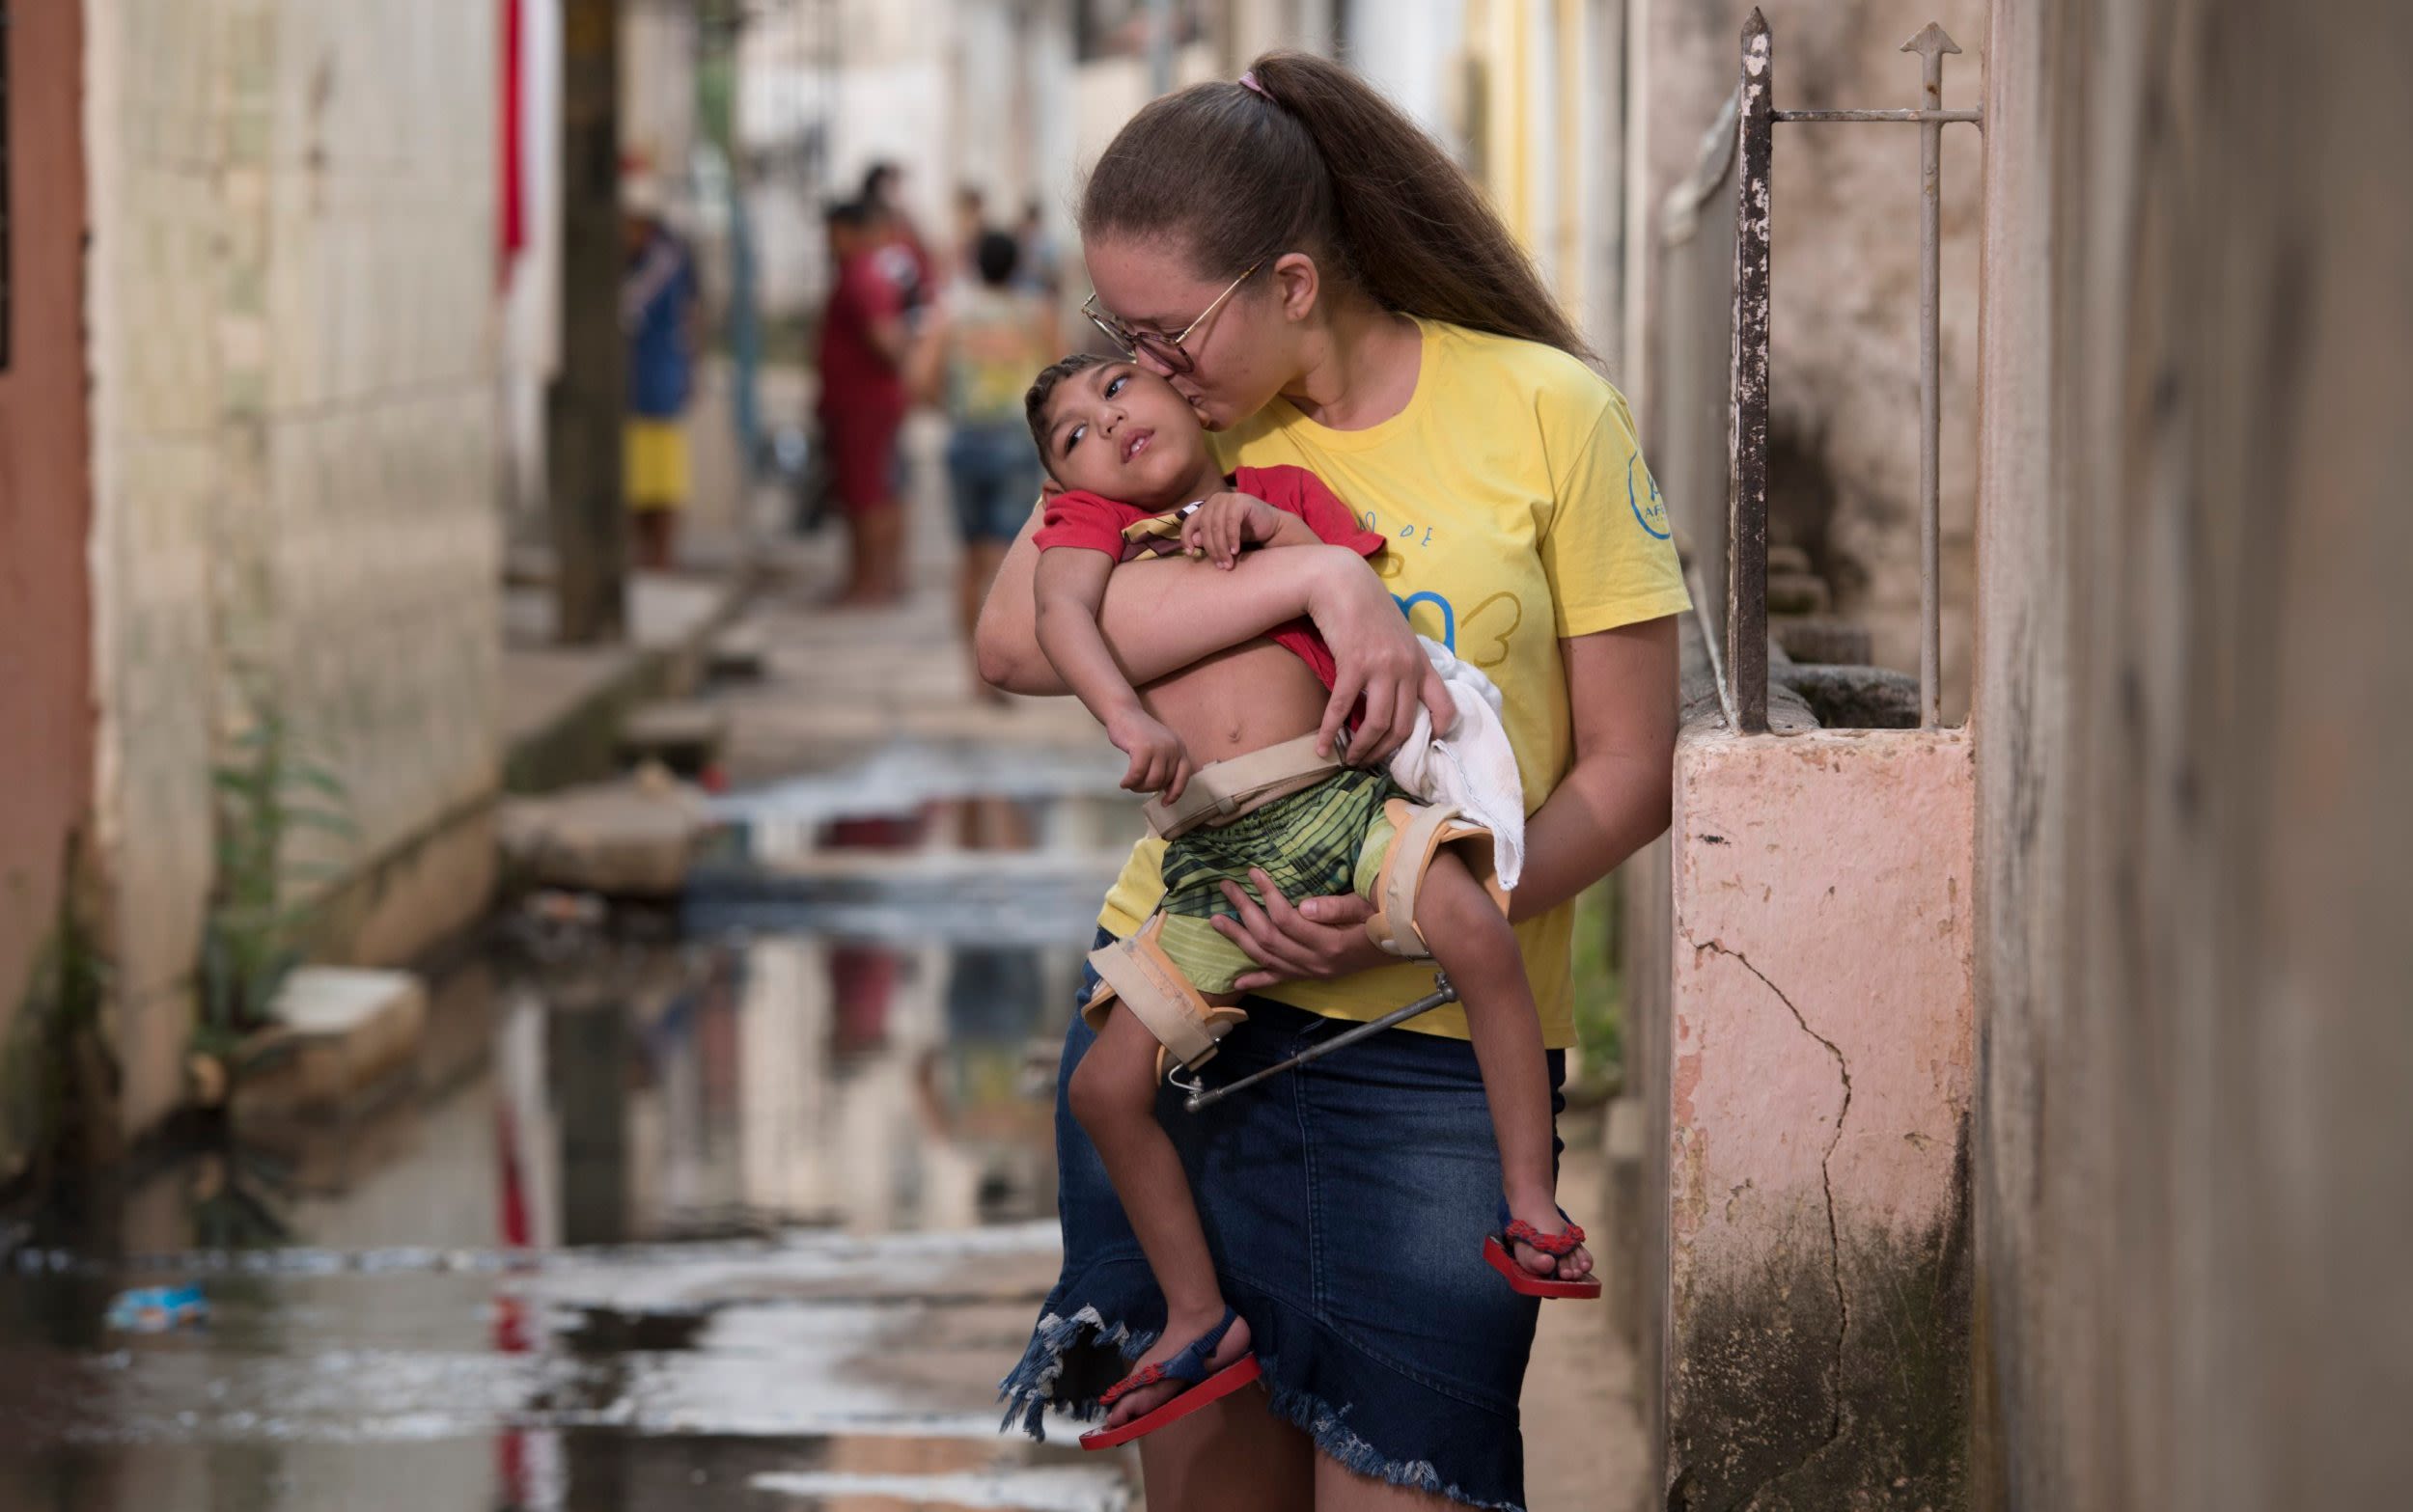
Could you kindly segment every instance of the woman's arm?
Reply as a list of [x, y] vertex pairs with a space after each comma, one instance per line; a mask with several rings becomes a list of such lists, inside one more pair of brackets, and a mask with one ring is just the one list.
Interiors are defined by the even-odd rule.
[[[1669, 821], [1678, 705], [1677, 619], [1667, 617], [1561, 642], [1571, 708], [1573, 761], [1567, 774], [1527, 823], [1524, 869], [1511, 901], [1512, 919], [1521, 921], [1565, 903], [1665, 830]], [[1364, 933], [1371, 907], [1354, 894], [1286, 901], [1261, 873], [1256, 880], [1266, 900], [1262, 908], [1229, 883], [1224, 892], [1239, 910], [1238, 920], [1217, 919], [1214, 926], [1269, 969], [1239, 977], [1235, 989], [1249, 992], [1283, 980], [1341, 976], [1391, 960]]]
[[1512, 918], [1521, 921], [1574, 897], [1665, 830], [1670, 820], [1674, 748], [1678, 715], [1677, 619], [1672, 616], [1562, 642], [1573, 724], [1574, 761], [1568, 773], [1527, 823], [1524, 870], [1512, 899]]
[[[1229, 572], [1202, 561], [1173, 558], [1128, 564], [1111, 573], [1096, 622], [1131, 684], [1141, 687], [1303, 615], [1311, 619], [1334, 651], [1339, 673], [1322, 732], [1328, 743], [1362, 696], [1366, 711], [1349, 748], [1352, 760], [1385, 759], [1410, 730], [1420, 700], [1443, 719], [1455, 713], [1449, 696], [1389, 591], [1354, 553], [1344, 547], [1318, 546], [1249, 553]], [[1038, 646], [1033, 587], [1038, 548], [1031, 542], [1041, 515], [1036, 510], [1000, 566], [974, 632], [977, 666], [984, 680], [1011, 692], [1058, 696], [1068, 691]]]

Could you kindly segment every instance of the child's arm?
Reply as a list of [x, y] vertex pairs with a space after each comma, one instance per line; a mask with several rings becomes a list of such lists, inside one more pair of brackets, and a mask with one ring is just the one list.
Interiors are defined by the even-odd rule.
[[1161, 792], [1167, 801], [1179, 798], [1193, 771], [1189, 756], [1179, 738], [1145, 710], [1134, 689], [1107, 646], [1097, 625], [1097, 613], [1116, 561], [1103, 553], [1076, 547], [1041, 551], [1035, 570], [1036, 632], [1040, 646], [1065, 683], [1103, 726], [1114, 745], [1132, 759], [1121, 785], [1129, 790]]
[[1271, 547], [1323, 544], [1322, 540], [1305, 519], [1252, 496], [1234, 492], [1223, 492], [1209, 496], [1184, 522], [1180, 542], [1186, 555], [1206, 557], [1218, 567], [1230, 570], [1245, 544]]

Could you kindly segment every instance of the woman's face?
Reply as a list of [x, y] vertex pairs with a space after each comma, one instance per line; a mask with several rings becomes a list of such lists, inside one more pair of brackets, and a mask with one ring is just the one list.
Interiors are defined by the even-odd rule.
[[[1139, 364], [1165, 378], [1210, 429], [1223, 429], [1256, 412], [1298, 374], [1298, 322], [1285, 315], [1271, 263], [1257, 270], [1180, 343], [1194, 365], [1188, 373], [1176, 373], [1143, 352]], [[1085, 261], [1099, 305], [1129, 326], [1177, 337], [1208, 310], [1233, 280], [1201, 278], [1182, 255], [1163, 242], [1096, 236], [1084, 243]]]

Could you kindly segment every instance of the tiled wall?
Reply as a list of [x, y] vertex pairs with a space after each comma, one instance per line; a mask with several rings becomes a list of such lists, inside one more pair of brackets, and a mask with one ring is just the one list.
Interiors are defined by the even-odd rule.
[[129, 0], [91, 10], [87, 104], [94, 236], [89, 298], [95, 399], [96, 616], [103, 714], [100, 802], [112, 881], [128, 1123], [145, 1126], [177, 1099], [192, 967], [210, 876], [212, 747], [243, 717], [238, 675], [266, 690], [315, 758], [341, 775], [360, 835], [326, 853], [348, 866], [365, 866], [494, 785], [499, 524], [494, 425], [495, 7], [487, 0]]

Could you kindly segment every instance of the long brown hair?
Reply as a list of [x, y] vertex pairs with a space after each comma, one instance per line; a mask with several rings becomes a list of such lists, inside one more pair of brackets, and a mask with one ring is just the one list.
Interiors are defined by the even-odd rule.
[[1386, 309], [1555, 346], [1581, 358], [1591, 354], [1524, 253], [1474, 184], [1426, 133], [1347, 68], [1314, 55], [1279, 50], [1260, 57], [1250, 69], [1259, 89], [1234, 82], [1201, 83], [1153, 100], [1123, 127], [1095, 167], [1084, 191], [1079, 219], [1082, 234], [1179, 238], [1206, 280], [1234, 278], [1253, 264], [1296, 250], [1315, 256], [1325, 277], [1361, 289]]

